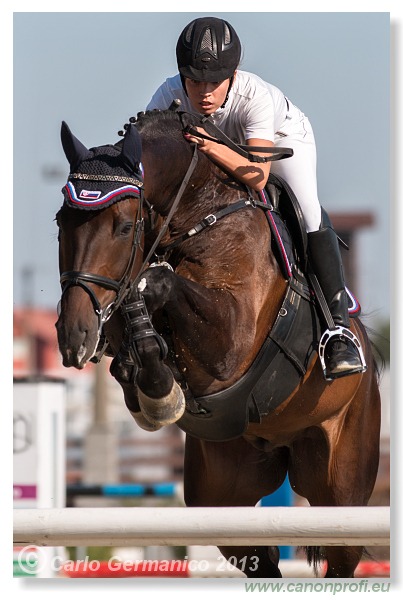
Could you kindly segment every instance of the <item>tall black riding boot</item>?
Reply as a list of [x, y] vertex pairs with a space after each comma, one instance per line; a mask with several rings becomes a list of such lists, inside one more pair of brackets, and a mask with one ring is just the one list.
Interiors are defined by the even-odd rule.
[[[350, 324], [348, 309], [348, 296], [346, 291], [342, 263], [337, 236], [334, 230], [328, 226], [317, 231], [308, 233], [308, 254], [311, 267], [317, 278], [335, 324], [349, 330]], [[365, 367], [355, 344], [344, 335], [331, 337], [325, 347], [326, 378], [332, 379], [363, 371]]]

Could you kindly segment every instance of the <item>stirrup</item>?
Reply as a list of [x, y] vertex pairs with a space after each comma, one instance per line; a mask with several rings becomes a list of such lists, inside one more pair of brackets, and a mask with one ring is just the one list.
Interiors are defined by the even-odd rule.
[[361, 363], [361, 370], [358, 372], [366, 372], [367, 367], [361, 343], [351, 330], [345, 327], [340, 326], [336, 326], [335, 329], [330, 330], [328, 329], [323, 333], [319, 342], [318, 352], [325, 380], [329, 381], [333, 381], [336, 377], [328, 375], [325, 359], [325, 349], [330, 340], [335, 337], [342, 340], [344, 338], [353, 343], [358, 353]]

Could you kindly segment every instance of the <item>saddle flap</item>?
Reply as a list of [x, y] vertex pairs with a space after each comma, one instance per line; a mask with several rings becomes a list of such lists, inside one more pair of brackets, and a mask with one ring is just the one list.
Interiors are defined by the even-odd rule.
[[280, 214], [287, 228], [294, 243], [297, 259], [303, 270], [306, 264], [308, 241], [305, 220], [299, 203], [293, 191], [286, 181], [277, 175], [270, 173], [267, 185], [265, 189], [272, 204]]

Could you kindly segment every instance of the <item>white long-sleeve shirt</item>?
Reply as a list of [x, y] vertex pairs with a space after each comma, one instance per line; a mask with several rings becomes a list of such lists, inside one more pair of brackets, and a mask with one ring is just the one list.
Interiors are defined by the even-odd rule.
[[[224, 108], [219, 108], [209, 119], [237, 143], [245, 144], [246, 140], [252, 138], [269, 140], [275, 143], [278, 132], [282, 132], [283, 128], [296, 128], [301, 127], [304, 116], [285, 96], [277, 87], [264, 81], [257, 75], [243, 71], [237, 71], [235, 80]], [[196, 114], [182, 86], [180, 74], [169, 78], [158, 88], [147, 106], [147, 110], [158, 109], [164, 110], [168, 108], [174, 99], [180, 99], [182, 103], [181, 110]]]
[[[277, 146], [293, 147], [294, 155], [290, 158], [272, 163], [271, 171], [283, 177], [294, 190], [303, 211], [308, 231], [315, 231], [319, 228], [321, 217], [321, 210], [317, 194], [316, 169], [316, 148], [314, 136], [309, 120], [276, 86], [266, 82], [256, 75], [245, 71], [237, 71], [235, 79], [224, 108], [219, 108], [209, 119], [237, 144], [245, 144], [247, 139], [259, 139], [271, 141]], [[158, 88], [147, 106], [147, 110], [159, 109], [163, 110], [168, 109], [174, 99], [181, 99], [181, 109], [190, 113], [199, 114], [193, 108], [182, 86], [180, 74], [168, 79]]]

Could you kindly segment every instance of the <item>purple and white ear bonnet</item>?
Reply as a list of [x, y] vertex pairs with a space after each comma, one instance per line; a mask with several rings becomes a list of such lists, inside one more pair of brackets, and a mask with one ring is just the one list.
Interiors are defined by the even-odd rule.
[[62, 190], [66, 204], [73, 207], [86, 210], [93, 210], [105, 208], [116, 202], [128, 197], [138, 197], [143, 184], [140, 165], [141, 155], [141, 139], [134, 125], [130, 125], [126, 132], [123, 142], [118, 145], [109, 145], [88, 149], [72, 134], [67, 124], [63, 121], [61, 131], [61, 137], [63, 148], [70, 165], [70, 172], [67, 183]]

